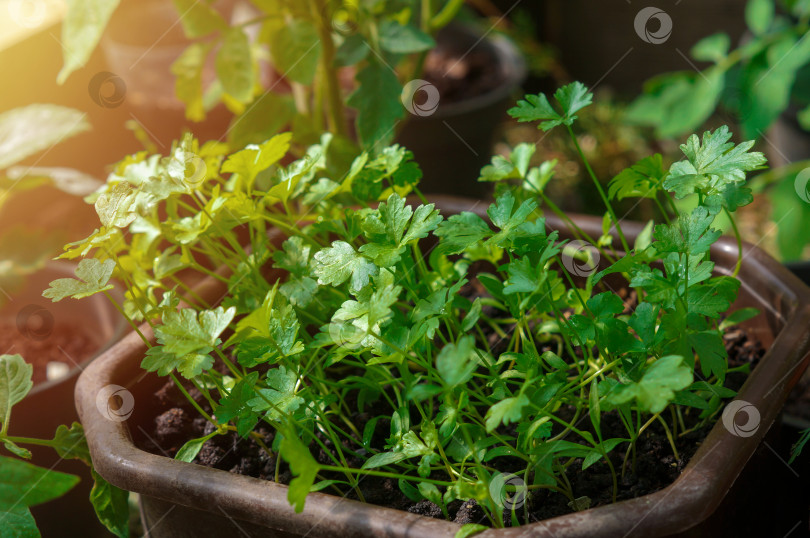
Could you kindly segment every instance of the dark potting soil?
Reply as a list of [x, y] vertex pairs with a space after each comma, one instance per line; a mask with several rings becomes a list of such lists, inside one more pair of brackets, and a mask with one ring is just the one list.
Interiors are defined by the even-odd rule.
[[37, 384], [47, 380], [47, 365], [51, 362], [65, 363], [70, 370], [91, 356], [97, 345], [96, 339], [81, 325], [61, 322], [53, 324], [52, 317], [50, 320], [36, 316], [30, 316], [21, 326], [16, 319], [0, 319], [0, 349], [7, 354], [19, 354], [29, 363], [33, 365], [33, 383]]
[[[683, 470], [710, 430], [713, 424], [700, 425], [696, 410], [684, 410], [685, 434], [677, 435], [675, 443], [680, 459], [675, 458], [662, 426], [656, 422], [644, 432], [637, 443], [635, 462], [622, 469], [627, 444], [622, 444], [609, 455], [618, 477], [616, 500], [624, 500], [652, 493], [670, 485]], [[187, 440], [207, 435], [213, 431], [213, 426], [199, 415], [170, 381], [157, 390], [153, 403], [158, 414], [151, 428], [132, 433], [136, 444], [144, 450], [173, 457]], [[253, 438], [243, 439], [233, 432], [213, 437], [204, 444], [193, 463], [272, 481], [278, 472], [278, 482], [288, 484], [292, 477], [286, 462], [277, 460], [277, 456], [267, 454]], [[583, 472], [581, 468], [582, 460], [576, 460], [567, 468], [566, 476], [577, 498], [587, 497], [591, 508], [613, 502], [613, 476], [608, 465], [603, 460]], [[361, 480], [359, 487], [366, 502], [438, 518], [444, 517], [440, 507], [426, 500], [413, 502], [401, 492], [395, 480], [375, 477], [367, 477]], [[518, 510], [519, 520], [533, 522], [573, 512], [568, 499], [561, 494], [545, 490], [536, 490], [526, 499], [525, 512]], [[731, 367], [748, 364], [753, 368], [765, 351], [742, 330], [734, 329], [724, 335]], [[474, 500], [457, 501], [448, 506], [449, 518], [458, 523], [487, 523], [484, 513]], [[603, 438], [626, 437], [626, 430], [615, 413], [604, 413], [602, 420]], [[379, 420], [371, 445], [382, 448], [390, 425], [384, 420]], [[265, 446], [273, 444], [274, 432], [261, 422], [254, 431], [260, 435]], [[323, 449], [313, 443], [309, 448], [317, 460], [325, 464], [334, 463]], [[726, 386], [738, 390], [746, 378], [744, 373], [733, 373], [728, 376]], [[357, 413], [351, 418], [360, 432], [372, 415], [368, 413]], [[500, 458], [502, 472], [512, 472], [520, 466], [506, 458]], [[191, 387], [186, 387], [193, 398], [210, 412], [200, 394]], [[632, 293], [624, 295], [628, 309], [634, 305], [635, 298]], [[559, 413], [572, 419], [573, 409], [562, 408]], [[589, 430], [590, 422], [587, 417], [577, 426]], [[359, 468], [363, 461], [349, 459], [348, 465]], [[329, 439], [320, 437], [328, 450], [332, 445]], [[352, 490], [345, 497], [357, 500], [357, 494]], [[344, 448], [350, 451], [358, 447], [345, 444]], [[508, 510], [504, 524], [510, 524]], [[326, 488], [326, 493], [338, 493]], [[473, 294], [478, 290], [467, 290]]]

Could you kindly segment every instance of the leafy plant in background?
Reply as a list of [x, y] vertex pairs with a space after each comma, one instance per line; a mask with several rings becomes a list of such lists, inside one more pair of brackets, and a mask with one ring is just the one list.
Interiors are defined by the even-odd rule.
[[[739, 118], [744, 138], [760, 138], [774, 121], [792, 105], [806, 106], [795, 116], [805, 129], [810, 129], [810, 93], [804, 80], [810, 72], [806, 67], [810, 62], [810, 44], [805, 38], [810, 20], [810, 3], [805, 0], [788, 0], [778, 3], [774, 0], [748, 0], [746, 7], [746, 19], [751, 35], [743, 40], [737, 48], [731, 49], [730, 36], [720, 33], [705, 38], [692, 47], [691, 54], [696, 61], [711, 62], [711, 66], [701, 72], [687, 71], [660, 75], [647, 82], [644, 94], [628, 109], [627, 118], [632, 122], [654, 126], [659, 137], [679, 136], [700, 127], [719, 106], [731, 112]], [[786, 13], [780, 14], [776, 7], [784, 7]]]
[[[806, 39], [810, 20], [810, 2], [803, 0], [748, 0], [745, 14], [750, 32], [737, 47], [732, 49], [729, 36], [721, 33], [704, 38], [692, 48], [691, 55], [697, 61], [711, 62], [711, 66], [701, 72], [687, 71], [660, 75], [647, 82], [644, 93], [628, 109], [626, 119], [632, 123], [654, 126], [658, 137], [670, 137], [693, 131], [701, 126], [718, 109], [726, 110], [739, 120], [743, 136], [754, 139], [761, 138], [778, 117], [785, 114], [792, 115], [803, 129], [810, 130], [810, 40]], [[772, 218], [779, 226], [777, 241], [781, 256], [786, 259], [801, 258], [803, 249], [810, 241], [810, 209], [805, 198], [796, 194], [797, 175], [810, 165], [810, 159], [788, 165], [764, 174], [752, 181], [758, 191], [774, 183], [768, 193], [772, 206]]]
[[[24, 446], [45, 446], [54, 449], [62, 459], [78, 459], [92, 467], [88, 448], [81, 425], [75, 422], [69, 427], [62, 425], [58, 427], [52, 440], [12, 436], [9, 432], [13, 406], [24, 398], [33, 386], [32, 377], [33, 367], [25, 362], [21, 355], [0, 355], [0, 442], [6, 450], [18, 458], [0, 455], [0, 536], [27, 538], [40, 536], [29, 508], [63, 496], [79, 482], [79, 477], [32, 465], [22, 460], [31, 458], [31, 453]], [[90, 496], [97, 515], [110, 531], [122, 538], [128, 537], [127, 519], [128, 515], [127, 493], [111, 485], [92, 470], [95, 483]]]
[[[143, 320], [155, 329], [141, 367], [169, 378], [214, 428], [208, 436], [189, 440], [174, 457], [192, 462], [208, 439], [233, 432], [284, 458], [294, 476], [287, 493], [298, 511], [310, 491], [352, 492], [363, 501], [362, 476], [392, 477], [409, 499], [433, 501], [447, 517], [451, 501], [475, 499], [495, 527], [527, 523], [530, 511], [502, 502], [508, 476], [518, 476], [529, 499], [536, 490], [551, 490], [565, 496], [574, 510], [587, 508], [590, 500], [579, 496], [565, 474], [572, 465], [606, 465], [612, 474], [614, 499], [621, 476], [634, 470], [636, 444], [652, 426], [663, 428], [677, 459], [676, 438], [688, 431], [687, 418], [699, 425], [711, 420], [733, 391], [724, 385], [730, 369], [722, 338], [723, 330], [756, 314], [751, 308], [727, 314], [740, 285], [734, 276], [713, 276], [709, 249], [721, 234], [711, 227], [715, 218], [751, 201], [744, 177], [766, 161], [748, 142], [735, 146], [726, 127], [689, 138], [682, 148], [686, 159], [665, 170], [657, 154], [621, 173], [601, 195], [606, 207], [604, 235], [593, 239], [554, 206], [578, 237], [598, 246], [575, 255], [600, 256], [607, 263], [576, 281], [565, 268], [570, 246], [546, 226], [539, 208], [554, 164], [529, 167], [530, 148], [521, 146], [483, 171], [484, 178], [498, 183], [498, 194], [485, 219], [470, 211], [444, 216], [432, 203], [407, 204], [405, 195], [418, 190], [419, 171], [406, 150], [396, 145], [358, 155], [348, 168], [335, 167], [328, 157], [332, 135], [326, 135], [300, 159], [283, 166], [292, 138], [288, 132], [229, 155], [223, 145], [184, 139], [166, 156], [139, 154], [121, 161], [94, 201], [102, 226], [87, 239], [67, 245], [63, 258], [82, 258], [75, 279], [56, 280], [44, 295], [55, 300], [104, 292], [111, 277], [119, 277], [129, 290], [120, 308], [134, 324]], [[576, 147], [573, 125], [593, 98], [581, 83], [560, 88], [552, 102], [543, 94], [528, 96], [509, 112], [519, 120], [568, 130]], [[616, 197], [646, 197], [659, 201], [662, 215], [630, 246], [611, 203]], [[229, 290], [219, 305], [208, 304], [177, 276], [184, 269], [222, 281]], [[638, 303], [628, 315], [623, 300], [603, 284], [618, 272], [638, 294]], [[602, 428], [604, 414], [613, 412], [627, 432], [608, 439]], [[691, 212], [677, 215], [671, 198], [694, 194], [700, 202]], [[276, 434], [268, 447], [254, 427], [269, 424]], [[476, 296], [463, 293], [474, 280], [485, 292]], [[470, 535], [487, 527], [475, 524], [463, 527], [459, 535]], [[478, 260], [491, 262], [489, 273], [471, 269]], [[317, 461], [309, 449], [322, 451]]]
[[[79, 111], [61, 106], [46, 104], [35, 104], [9, 110], [0, 115], [0, 209], [12, 199], [15, 193], [45, 185], [51, 185], [73, 195], [82, 195], [90, 193], [99, 187], [100, 182], [76, 170], [61, 168], [19, 165], [24, 160], [90, 128], [83, 114]], [[13, 226], [0, 233], [0, 286], [11, 293], [22, 283], [25, 277], [43, 267], [48, 258], [54, 254], [62, 240], [51, 230], [30, 229], [24, 226]]]
[[[234, 148], [263, 140], [292, 121], [298, 143], [317, 141], [320, 132], [326, 130], [345, 140], [357, 139], [366, 149], [373, 143], [384, 145], [393, 139], [396, 124], [405, 117], [400, 101], [404, 82], [419, 78], [427, 52], [436, 45], [432, 35], [451, 21], [463, 4], [463, 0], [403, 0], [395, 2], [359, 0], [254, 0], [256, 17], [242, 23], [228, 23], [209, 1], [172, 0], [187, 36], [195, 40], [172, 65], [172, 72], [176, 78], [176, 94], [186, 104], [186, 117], [197, 122], [203, 119], [208, 111], [222, 101], [237, 117], [229, 134], [229, 140]], [[66, 46], [64, 67], [59, 76], [60, 82], [89, 57], [118, 1], [108, 2], [104, 6], [89, 0], [79, 0], [70, 4], [62, 36]], [[269, 58], [278, 76], [292, 88], [289, 96], [279, 91], [278, 80], [265, 90], [260, 83], [260, 60]], [[202, 72], [209, 58], [214, 58], [216, 80], [208, 87], [203, 87]], [[341, 67], [355, 74], [355, 82], [341, 81]], [[92, 32], [86, 30], [87, 13], [95, 14]], [[256, 30], [259, 38], [252, 40], [248, 35]], [[84, 21], [81, 25], [70, 23], [77, 20]]]

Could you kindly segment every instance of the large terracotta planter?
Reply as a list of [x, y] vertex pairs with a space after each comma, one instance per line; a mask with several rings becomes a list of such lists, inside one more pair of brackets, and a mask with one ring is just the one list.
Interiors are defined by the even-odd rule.
[[[407, 537], [452, 537], [460, 527], [454, 523], [352, 501], [321, 493], [309, 494], [304, 512], [296, 515], [286, 499], [287, 486], [178, 461], [138, 449], [132, 441], [131, 432], [154, 418], [150, 395], [157, 382], [138, 369], [147, 347], [135, 334], [130, 334], [83, 373], [76, 389], [76, 403], [85, 428], [94, 463], [99, 473], [116, 486], [140, 493], [145, 527], [153, 538], [166, 537], [238, 535], [240, 530], [254, 536], [293, 536], [326, 537], [343, 536]], [[810, 290], [773, 259], [757, 248], [746, 245], [740, 297], [734, 307], [757, 306], [762, 313], [748, 323], [747, 329], [768, 351], [738, 394], [738, 399], [753, 404], [761, 415], [758, 427], [748, 438], [732, 434], [718, 421], [676, 482], [657, 493], [544, 521], [524, 527], [485, 531], [483, 537], [521, 537], [667, 536], [692, 529], [708, 519], [706, 530], [712, 527], [711, 518], [777, 418], [789, 390], [806, 366], [805, 356], [810, 346]], [[127, 421], [109, 420], [98, 411], [97, 394], [111, 383], [124, 386], [134, 394], [135, 409]], [[718, 273], [729, 273], [736, 260], [736, 244], [724, 238], [711, 248]], [[452, 198], [434, 199], [445, 215], [469, 208], [483, 215], [484, 205]], [[577, 217], [578, 224], [591, 235], [600, 235], [601, 219]], [[629, 222], [623, 227], [631, 243], [642, 227]], [[562, 238], [571, 237], [559, 221], [549, 218], [546, 224], [561, 231]], [[214, 297], [220, 290], [212, 285], [202, 293]]]

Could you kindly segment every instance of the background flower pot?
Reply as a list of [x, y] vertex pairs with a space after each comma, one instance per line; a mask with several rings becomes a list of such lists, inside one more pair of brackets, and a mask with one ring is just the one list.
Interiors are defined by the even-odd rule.
[[[316, 493], [310, 495], [303, 513], [295, 514], [286, 499], [286, 486], [181, 462], [142, 451], [132, 442], [132, 431], [155, 417], [151, 393], [161, 381], [143, 374], [138, 367], [147, 347], [135, 334], [130, 334], [83, 373], [76, 389], [76, 404], [85, 427], [96, 470], [113, 484], [141, 494], [144, 522], [153, 537], [235, 533], [234, 526], [256, 536], [432, 536], [452, 537], [458, 529], [457, 524]], [[643, 497], [552, 519], [526, 527], [487, 531], [480, 536], [518, 537], [527, 535], [555, 537], [630, 536], [668, 536], [700, 526], [707, 533], [721, 524], [727, 533], [730, 520], [716, 510], [775, 422], [789, 390], [806, 367], [810, 338], [805, 329], [810, 323], [810, 291], [777, 262], [755, 247], [745, 246], [740, 297], [734, 307], [758, 306], [763, 313], [747, 324], [748, 332], [769, 350], [740, 391], [737, 399], [752, 404], [761, 418], [749, 436], [737, 435], [718, 421], [680, 477], [668, 488]], [[134, 394], [134, 408], [127, 422], [98, 409], [97, 394], [111, 384], [124, 386]], [[728, 274], [736, 261], [737, 251], [734, 241], [724, 238], [711, 247], [718, 273]], [[445, 215], [472, 208], [483, 215], [482, 204], [450, 198], [436, 198], [437, 205]], [[600, 218], [577, 217], [577, 222], [589, 235], [601, 234]], [[631, 243], [641, 230], [641, 225], [629, 223], [622, 227]], [[563, 239], [571, 236], [560, 222], [550, 217], [547, 225], [561, 230]], [[212, 285], [200, 295], [214, 297], [218, 286]], [[741, 517], [739, 524], [750, 528], [750, 519]]]
[[[10, 354], [19, 353], [30, 363], [40, 358], [24, 351], [39, 347], [48, 348], [58, 345], [67, 362], [62, 376], [35, 384], [26, 398], [14, 407], [9, 433], [18, 436], [50, 439], [60, 424], [68, 425], [79, 420], [71, 399], [78, 375], [96, 357], [121, 338], [126, 324], [104, 295], [96, 296], [84, 301], [54, 303], [40, 295], [52, 280], [73, 276], [75, 265], [68, 262], [51, 262], [44, 269], [26, 277], [24, 285], [0, 311], [5, 330], [16, 331], [12, 336], [6, 335], [7, 339], [16, 343], [1, 352]], [[81, 476], [81, 482], [63, 497], [31, 509], [42, 535], [56, 537], [65, 536], [65, 529], [74, 530], [84, 536], [108, 536], [108, 532], [98, 521], [88, 499], [92, 482], [88, 467], [78, 460], [61, 460], [52, 448], [29, 446], [33, 455], [32, 462], [39, 466]], [[83, 349], [68, 346], [68, 342], [84, 341]]]
[[[449, 57], [459, 57], [458, 65], [462, 65], [464, 60], [476, 56], [495, 71], [486, 75], [494, 78], [498, 82], [485, 92], [459, 101], [450, 101], [436, 94], [418, 92], [412, 96], [415, 103], [403, 103], [412, 109], [396, 141], [412, 151], [424, 174], [420, 187], [423, 192], [478, 197], [485, 195], [488, 185], [477, 181], [481, 168], [490, 162], [491, 151], [496, 131], [510, 105], [514, 103], [513, 94], [526, 77], [526, 64], [515, 45], [504, 36], [493, 34], [485, 35], [473, 27], [452, 23], [441, 30], [436, 38], [437, 50]], [[457, 65], [452, 61], [430, 77], [438, 79], [436, 86], [442, 87], [441, 79], [451, 75]]]
[[596, 2], [585, 0], [545, 0], [545, 14], [542, 20], [542, 40], [558, 48], [560, 60], [573, 79], [580, 80], [593, 90], [598, 83], [610, 86], [619, 92], [634, 95], [640, 91], [645, 80], [661, 73], [694, 69], [687, 53], [701, 38], [720, 32], [728, 33], [732, 43], [736, 43], [746, 30], [744, 15], [745, 2], [741, 0], [683, 0], [679, 2], [663, 2], [656, 4], [630, 3], [625, 0], [603, 0]]

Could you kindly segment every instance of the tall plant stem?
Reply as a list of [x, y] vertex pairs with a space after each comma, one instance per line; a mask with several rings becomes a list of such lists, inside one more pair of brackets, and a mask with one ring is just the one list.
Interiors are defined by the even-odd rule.
[[317, 10], [317, 27], [322, 47], [321, 62], [321, 68], [324, 78], [328, 105], [327, 115], [331, 131], [341, 137], [347, 137], [347, 129], [344, 109], [337, 72], [334, 63], [336, 52], [329, 24], [330, 18], [324, 15], [328, 12], [326, 0], [313, 0]]
[[567, 129], [579, 155], [589, 174], [612, 219], [625, 252], [630, 252], [629, 245], [623, 232], [619, 221], [612, 206], [609, 201], [606, 194], [583, 152], [573, 131], [569, 124]]

